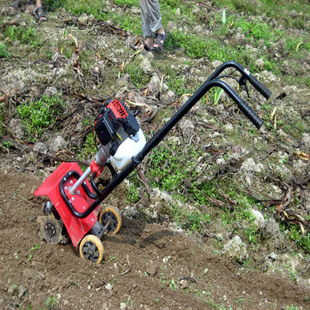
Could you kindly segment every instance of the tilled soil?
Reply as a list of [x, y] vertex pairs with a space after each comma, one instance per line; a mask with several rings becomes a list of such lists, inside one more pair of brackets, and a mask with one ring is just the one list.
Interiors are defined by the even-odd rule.
[[211, 241], [175, 232], [162, 225], [145, 223], [124, 218], [122, 228], [117, 236], [106, 236], [103, 241], [105, 252], [104, 262], [99, 265], [94, 264], [79, 257], [75, 249], [70, 245], [49, 244], [40, 239], [36, 219], [41, 214], [44, 201], [33, 196], [33, 192], [43, 181], [34, 175], [6, 172], [2, 169], [0, 173], [0, 182], [1, 186], [0, 203], [1, 235], [0, 244], [2, 251], [0, 263], [0, 309], [31, 309], [30, 305], [35, 309], [196, 309], [287, 309], [290, 305], [298, 306], [302, 309], [309, 309], [310, 290], [296, 285], [287, 279], [275, 274], [269, 275], [247, 269], [213, 253]]

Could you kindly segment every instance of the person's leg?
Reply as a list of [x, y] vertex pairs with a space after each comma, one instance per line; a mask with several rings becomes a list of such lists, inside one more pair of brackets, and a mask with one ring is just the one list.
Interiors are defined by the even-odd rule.
[[[144, 29], [148, 36], [145, 41], [146, 43], [151, 42], [153, 43], [153, 34], [156, 33], [155, 38], [155, 43], [153, 44], [153, 48], [155, 49], [163, 46], [166, 38], [166, 33], [164, 27], [163, 29], [161, 14], [160, 15], [159, 1], [157, 0], [140, 0], [141, 10], [141, 14], [143, 9], [145, 24], [148, 26]], [[143, 30], [143, 26], [142, 24], [142, 28]]]
[[14, 0], [10, 5], [9, 7], [11, 11], [15, 11], [17, 9], [21, 7], [21, 3], [20, 0]]
[[47, 19], [44, 13], [42, 5], [41, 0], [36, 0], [35, 3], [36, 6], [35, 13], [39, 20], [40, 21], [46, 21]]
[[142, 31], [145, 45], [146, 45], [148, 49], [151, 49], [153, 45], [153, 33], [150, 27], [150, 14], [148, 2], [150, 1], [146, 0], [140, 0], [141, 18]]

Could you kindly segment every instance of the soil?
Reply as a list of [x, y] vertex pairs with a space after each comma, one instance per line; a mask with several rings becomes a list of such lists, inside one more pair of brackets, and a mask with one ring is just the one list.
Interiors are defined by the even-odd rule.
[[54, 309], [128, 309], [284, 309], [291, 305], [300, 306], [300, 309], [309, 309], [310, 290], [296, 285], [287, 279], [278, 275], [269, 275], [250, 270], [212, 253], [212, 249], [209, 245], [209, 240], [174, 232], [164, 225], [152, 224], [123, 218], [123, 225], [118, 235], [104, 237], [103, 241], [105, 252], [104, 263], [97, 265], [79, 257], [72, 245], [47, 244], [39, 237], [36, 219], [41, 213], [44, 200], [33, 196], [33, 192], [41, 183], [42, 179], [34, 175], [8, 172], [2, 168], [0, 172], [1, 193], [0, 198], [1, 239], [0, 244], [2, 251], [0, 263], [0, 308], [5, 309], [16, 309], [21, 304], [24, 310], [30, 304], [35, 310], [49, 306]]

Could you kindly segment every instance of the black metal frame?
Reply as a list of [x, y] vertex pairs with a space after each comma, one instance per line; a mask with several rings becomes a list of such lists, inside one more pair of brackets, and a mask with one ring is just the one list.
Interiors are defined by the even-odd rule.
[[[239, 64], [233, 61], [229, 61], [224, 63], [216, 69], [204, 83], [171, 118], [147, 143], [141, 152], [137, 156], [133, 157], [131, 162], [121, 172], [117, 173], [109, 167], [112, 173], [112, 180], [101, 192], [96, 188], [97, 195], [91, 193], [85, 184], [81, 185], [89, 197], [96, 200], [88, 207], [86, 211], [81, 213], [76, 211], [64, 192], [63, 185], [68, 176], [79, 174], [77, 172], [73, 171], [68, 172], [59, 185], [61, 194], [64, 200], [74, 216], [81, 218], [85, 218], [98, 207], [101, 202], [139, 165], [148, 153], [162, 141], [168, 133], [211, 88], [216, 87], [222, 88], [238, 106], [241, 110], [252, 122], [259, 130], [263, 122], [255, 112], [248, 106], [246, 102], [239, 97], [225, 82], [217, 78], [222, 71], [230, 67], [234, 68], [242, 74], [242, 77], [246, 79], [267, 99], [271, 96], [271, 92], [244, 68]], [[92, 187], [94, 182], [92, 181]]]

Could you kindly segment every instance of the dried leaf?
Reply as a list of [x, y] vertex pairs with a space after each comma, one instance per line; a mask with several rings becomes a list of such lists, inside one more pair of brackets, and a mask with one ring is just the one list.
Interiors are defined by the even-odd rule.
[[296, 156], [303, 160], [307, 160], [306, 161], [310, 160], [310, 153], [307, 153], [309, 154], [303, 152], [297, 151], [295, 151], [294, 154]]

